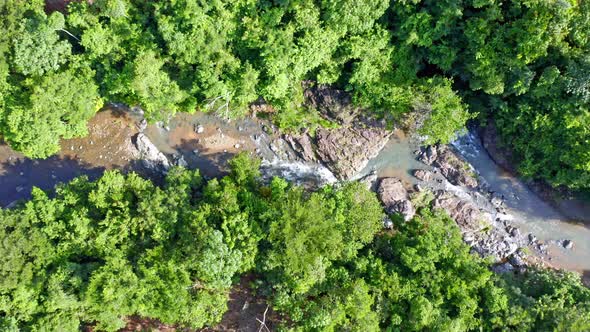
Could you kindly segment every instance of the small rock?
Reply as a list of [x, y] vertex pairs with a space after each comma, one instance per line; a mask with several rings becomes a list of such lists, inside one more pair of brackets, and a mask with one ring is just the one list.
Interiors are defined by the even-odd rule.
[[15, 188], [17, 192], [20, 192], [24, 190], [24, 187], [22, 186], [18, 186]]
[[182, 167], [187, 168], [188, 166], [188, 164], [183, 155], [178, 155], [180, 156], [176, 156], [176, 162], [175, 160], [176, 165]]
[[227, 149], [224, 149], [223, 152], [226, 153], [227, 153]]
[[517, 238], [515, 237], [520, 237], [521, 234], [519, 229], [517, 228], [512, 228], [512, 231], [511, 229], [510, 234], [511, 236]]
[[146, 119], [142, 119], [138, 124], [137, 122], [137, 127], [140, 132], [142, 132], [147, 128], [148, 124]]
[[514, 268], [510, 263], [506, 262], [505, 263], [496, 265], [492, 267], [492, 270], [497, 273], [508, 273], [513, 271], [514, 269]]
[[200, 154], [199, 153], [199, 151], [200, 150], [197, 149], [193, 150], [193, 153], [196, 155]]
[[239, 128], [237, 128], [239, 132], [242, 132], [243, 131], [243, 127], [239, 126], [237, 127]]
[[563, 240], [562, 245], [565, 249], [572, 249], [574, 244], [572, 240]]
[[195, 132], [199, 134], [203, 133], [205, 129], [204, 128], [201, 124], [198, 124], [195, 128]]
[[509, 259], [509, 261], [513, 266], [517, 267], [521, 267], [526, 266], [526, 262], [518, 255], [514, 254], [516, 255], [512, 255]]
[[241, 145], [237, 143], [234, 145], [234, 148], [239, 149]]
[[384, 216], [383, 222], [384, 228], [388, 229], [392, 229], [393, 227], [393, 223], [390, 218], [386, 216], [385, 218]]
[[491, 199], [490, 201], [494, 207], [499, 208], [503, 203], [503, 199], [502, 201], [501, 197], [494, 195]]
[[528, 234], [528, 239], [530, 243], [533, 243], [537, 241], [537, 240], [536, 236], [531, 233]]
[[20, 176], [24, 176], [24, 172], [20, 172], [20, 174], [19, 172]]

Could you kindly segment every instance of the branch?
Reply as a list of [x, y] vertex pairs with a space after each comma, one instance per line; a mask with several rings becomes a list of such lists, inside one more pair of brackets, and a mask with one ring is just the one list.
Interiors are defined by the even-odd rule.
[[78, 38], [74, 35], [65, 29], [56, 29], [63, 32], [64, 32], [70, 36], [75, 39], [79, 42], [80, 42], [80, 39]]
[[260, 319], [256, 318], [257, 321], [261, 324], [259, 329], [258, 332], [262, 332], [262, 329], [265, 328], [267, 332], [271, 332], [269, 328], [267, 327], [265, 321], [266, 323], [266, 315], [269, 308], [268, 304], [263, 314], [263, 320], [261, 321]]

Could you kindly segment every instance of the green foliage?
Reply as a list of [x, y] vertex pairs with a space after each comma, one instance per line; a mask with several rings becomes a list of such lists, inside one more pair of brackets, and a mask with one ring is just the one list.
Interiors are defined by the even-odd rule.
[[350, 184], [337, 191], [327, 188], [306, 198], [301, 188], [285, 191], [286, 185], [283, 180], [275, 179], [271, 184], [271, 201], [275, 204], [271, 218], [268, 240], [272, 248], [269, 253], [262, 270], [281, 275], [295, 293], [304, 293], [315, 284], [326, 279], [326, 272], [335, 260], [353, 258], [361, 247], [369, 242], [380, 227], [382, 219], [382, 209], [374, 194], [371, 193], [359, 183]]
[[242, 154], [232, 160], [230, 176], [204, 181], [199, 172], [176, 168], [171, 169], [161, 187], [136, 175], [109, 171], [93, 183], [82, 177], [57, 187], [53, 196], [34, 188], [31, 199], [12, 209], [0, 210], [0, 325], [6, 331], [30, 330], [77, 331], [90, 324], [96, 331], [115, 331], [125, 326], [126, 317], [134, 315], [156, 319], [183, 328], [197, 328], [217, 324], [227, 309], [228, 294], [238, 277], [245, 274], [257, 277], [259, 295], [266, 295], [274, 310], [284, 317], [282, 328], [298, 331], [454, 330], [517, 330], [521, 331], [560, 330], [584, 331], [590, 328], [590, 290], [581, 284], [579, 276], [569, 273], [533, 269], [522, 275], [493, 275], [485, 261], [471, 254], [456, 225], [444, 212], [422, 207], [412, 221], [399, 223], [393, 231], [380, 231], [384, 214], [377, 198], [362, 183], [349, 183], [337, 188], [328, 186], [313, 192], [306, 192], [276, 177], [267, 187], [259, 182], [258, 162]]
[[177, 105], [184, 101], [186, 98], [185, 92], [181, 91], [176, 83], [170, 80], [169, 76], [162, 70], [164, 62], [156, 57], [155, 51], [147, 51], [139, 53], [133, 64], [133, 77], [130, 83], [131, 91], [138, 101], [144, 108], [146, 112], [146, 118], [152, 120], [167, 120], [164, 115], [173, 115], [177, 109]]
[[15, 33], [13, 62], [16, 70], [25, 75], [40, 76], [47, 72], [58, 70], [60, 66], [66, 63], [71, 53], [71, 45], [66, 41], [60, 39], [58, 31], [63, 30], [65, 23], [65, 19], [61, 13], [57, 12], [47, 17], [37, 17], [25, 19], [18, 30]]
[[4, 122], [2, 127], [4, 138], [16, 148], [31, 157], [44, 158], [60, 151], [59, 138], [69, 138], [83, 136], [87, 134], [86, 122], [102, 107], [102, 101], [99, 96], [98, 89], [93, 80], [94, 73], [87, 68], [72, 69], [71, 70], [46, 74], [38, 81], [32, 82], [26, 101], [22, 100], [19, 104], [8, 101], [6, 112], [2, 114]]
[[[239, 188], [232, 178], [209, 182], [205, 188], [198, 171], [172, 169], [162, 189], [134, 174], [124, 176], [117, 172], [108, 172], [96, 182], [90, 182], [83, 177], [57, 188], [55, 198], [50, 198], [38, 189], [34, 190], [32, 200], [14, 210], [2, 210], [0, 218], [1, 254], [6, 257], [0, 268], [0, 308], [3, 324], [28, 329], [77, 331], [82, 323], [95, 324], [98, 330], [116, 330], [124, 326], [123, 317], [131, 315], [153, 317], [165, 322], [197, 327], [217, 322], [225, 311], [228, 292], [237, 273], [247, 270], [253, 263], [258, 235], [256, 223], [248, 214], [250, 202], [235, 197], [249, 190]], [[233, 165], [237, 173], [243, 165], [237, 160]], [[234, 205], [218, 201], [217, 197], [232, 200]]]

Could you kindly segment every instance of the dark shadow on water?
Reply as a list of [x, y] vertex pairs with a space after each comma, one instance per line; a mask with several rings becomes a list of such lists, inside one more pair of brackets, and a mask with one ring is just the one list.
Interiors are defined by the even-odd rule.
[[56, 156], [43, 160], [17, 159], [0, 163], [0, 205], [4, 207], [13, 202], [18, 200], [30, 198], [31, 190], [34, 186], [44, 190], [51, 190], [57, 183], [70, 181], [74, 178], [82, 175], [86, 175], [91, 179], [95, 179], [101, 176], [105, 169], [102, 167], [97, 167], [72, 158], [64, 158]]
[[[217, 177], [222, 176], [228, 173], [228, 161], [232, 159], [235, 155], [235, 153], [214, 151], [207, 149], [195, 139], [181, 139], [181, 143], [172, 147], [178, 154], [183, 156], [188, 165], [188, 169], [199, 169], [202, 175], [209, 177]], [[168, 156], [171, 161], [175, 158], [172, 156]]]
[[582, 282], [586, 285], [584, 286], [590, 287], [590, 270], [586, 270], [582, 272]]

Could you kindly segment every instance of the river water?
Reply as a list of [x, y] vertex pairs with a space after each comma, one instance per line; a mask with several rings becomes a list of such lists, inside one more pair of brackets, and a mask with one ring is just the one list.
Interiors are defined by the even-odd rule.
[[[225, 162], [238, 152], [247, 151], [264, 159], [263, 166], [267, 175], [277, 175], [296, 179], [300, 185], [309, 182], [331, 183], [335, 181], [333, 175], [321, 165], [296, 162], [288, 149], [274, 149], [278, 134], [268, 122], [251, 118], [230, 122], [205, 114], [179, 114], [166, 125], [149, 125], [144, 132], [161, 151], [172, 161], [182, 156], [188, 167], [200, 169], [205, 176], [218, 176], [226, 171]], [[144, 172], [132, 142], [137, 132], [138, 117], [115, 109], [98, 113], [89, 123], [89, 137], [62, 141], [62, 150], [57, 156], [44, 160], [30, 160], [15, 152], [5, 145], [0, 145], [0, 203], [5, 206], [16, 200], [28, 198], [33, 185], [49, 190], [56, 184], [84, 174], [94, 179], [107, 169]], [[505, 196], [508, 211], [512, 218], [512, 224], [519, 227], [523, 233], [532, 233], [549, 244], [549, 250], [554, 258], [551, 264], [556, 267], [583, 272], [590, 271], [590, 226], [573, 222], [529, 190], [523, 182], [504, 171], [491, 160], [475, 134], [469, 133], [453, 143], [454, 148], [472, 165], [492, 191]], [[416, 160], [415, 152], [420, 143], [397, 132], [376, 158], [372, 159], [359, 176], [376, 171], [379, 177], [396, 176], [411, 185], [418, 182], [411, 174], [412, 170], [430, 168]], [[573, 240], [574, 246], [572, 250], [565, 249], [556, 242], [564, 239]], [[576, 202], [573, 208], [586, 209], [588, 204]]]

